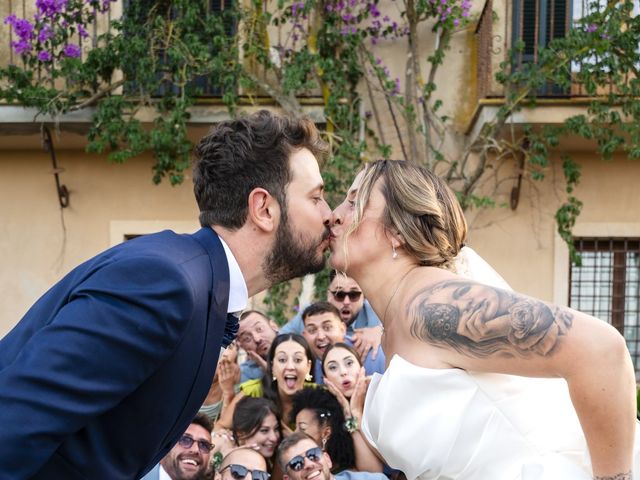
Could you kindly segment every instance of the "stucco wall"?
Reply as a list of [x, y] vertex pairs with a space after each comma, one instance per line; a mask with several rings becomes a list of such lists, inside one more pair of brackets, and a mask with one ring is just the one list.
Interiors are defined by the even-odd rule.
[[[193, 197], [190, 177], [179, 187], [172, 187], [166, 182], [158, 186], [152, 184], [151, 162], [149, 158], [136, 160], [120, 165], [110, 163], [103, 157], [88, 154], [81, 150], [57, 150], [58, 165], [65, 170], [59, 177], [71, 192], [70, 205], [61, 212], [57, 198], [50, 156], [41, 150], [2, 150], [2, 143], [8, 137], [0, 137], [0, 204], [2, 208], [0, 216], [0, 257], [3, 263], [0, 276], [0, 335], [6, 333], [21, 317], [30, 305], [53, 283], [76, 265], [110, 246], [114, 238], [123, 233], [145, 233], [168, 226], [189, 231], [197, 228], [197, 206]], [[32, 143], [38, 146], [38, 137], [31, 137]]]

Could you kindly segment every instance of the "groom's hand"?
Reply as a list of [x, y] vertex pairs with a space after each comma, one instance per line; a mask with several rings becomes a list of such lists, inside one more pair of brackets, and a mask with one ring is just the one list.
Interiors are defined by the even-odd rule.
[[371, 359], [375, 360], [381, 343], [382, 331], [382, 326], [375, 326], [366, 328], [354, 329], [354, 333], [352, 337], [354, 347], [363, 361], [364, 361], [370, 349], [372, 352]]

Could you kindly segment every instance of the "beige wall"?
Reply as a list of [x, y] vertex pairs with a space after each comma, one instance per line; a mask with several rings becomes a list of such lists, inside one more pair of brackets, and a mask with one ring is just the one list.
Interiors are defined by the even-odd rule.
[[[559, 167], [559, 160], [557, 155], [554, 159], [556, 168], [548, 172], [545, 182], [524, 182], [519, 205], [516, 212], [504, 207], [468, 214], [471, 224], [469, 243], [494, 266], [516, 290], [550, 301], [566, 303], [568, 283], [568, 256], [566, 247], [557, 234], [554, 214], [564, 197], [563, 177]], [[583, 203], [583, 209], [575, 228], [575, 235], [614, 236], [640, 236], [640, 214], [638, 210], [638, 186], [640, 182], [640, 162], [630, 160], [621, 154], [611, 161], [604, 161], [590, 152], [577, 152], [572, 155], [578, 160], [582, 168], [582, 177], [575, 194]]]
[[[179, 187], [172, 187], [166, 182], [158, 186], [152, 185], [151, 159], [139, 159], [120, 165], [109, 163], [104, 157], [88, 154], [81, 150], [57, 150], [58, 165], [66, 170], [59, 177], [71, 192], [70, 205], [61, 212], [57, 198], [50, 156], [39, 149], [2, 149], [8, 137], [0, 136], [0, 244], [0, 254], [3, 264], [0, 275], [0, 335], [6, 333], [21, 317], [30, 305], [53, 283], [76, 265], [110, 246], [117, 239], [122, 240], [122, 233], [146, 233], [168, 227], [184, 231], [192, 231], [198, 228], [197, 207], [193, 197], [190, 177]], [[32, 144], [38, 146], [38, 137], [30, 137]]]

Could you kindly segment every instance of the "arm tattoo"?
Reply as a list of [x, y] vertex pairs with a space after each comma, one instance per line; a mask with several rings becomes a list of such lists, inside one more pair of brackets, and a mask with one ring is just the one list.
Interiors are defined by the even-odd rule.
[[593, 479], [596, 480], [632, 480], [632, 472], [630, 471], [626, 473], [621, 473], [610, 476], [594, 476]]
[[407, 307], [407, 312], [411, 322], [410, 333], [414, 337], [436, 346], [450, 346], [462, 353], [478, 357], [484, 357], [496, 353], [509, 356], [517, 355], [524, 356], [535, 353], [544, 356], [553, 352], [572, 324], [573, 314], [566, 309], [549, 306], [543, 302], [511, 292], [464, 280], [453, 280], [438, 283], [434, 286], [420, 291], [412, 298]]

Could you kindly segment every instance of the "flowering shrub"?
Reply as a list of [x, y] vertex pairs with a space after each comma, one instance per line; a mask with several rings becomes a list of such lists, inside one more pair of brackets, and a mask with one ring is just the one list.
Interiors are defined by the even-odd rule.
[[107, 12], [114, 0], [36, 0], [36, 12], [31, 20], [20, 18], [13, 14], [4, 19], [4, 23], [10, 25], [17, 39], [11, 42], [11, 46], [17, 54], [22, 56], [26, 63], [33, 66], [34, 62], [49, 63], [55, 59], [68, 58], [77, 58], [81, 56], [81, 46], [77, 43], [73, 43], [72, 39], [76, 34], [81, 39], [88, 37], [86, 26], [92, 22], [98, 14]]

